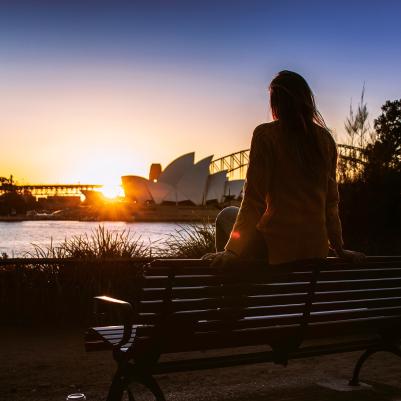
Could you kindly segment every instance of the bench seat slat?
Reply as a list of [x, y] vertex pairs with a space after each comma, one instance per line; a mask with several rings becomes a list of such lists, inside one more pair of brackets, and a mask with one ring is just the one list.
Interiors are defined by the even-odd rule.
[[[290, 293], [290, 294], [259, 296], [253, 296], [235, 297], [235, 299], [227, 300], [227, 302], [231, 302], [231, 305], [244, 307], [261, 306], [272, 307], [278, 305], [289, 305], [305, 303], [307, 296], [306, 294]], [[222, 299], [217, 297], [210, 298], [176, 299], [172, 301], [172, 305], [171, 307], [173, 311], [198, 310], [203, 309], [214, 309], [222, 306]], [[149, 300], [139, 302], [139, 308], [140, 312], [149, 313], [159, 313], [164, 310], [165, 306], [163, 300]]]
[[294, 292], [294, 289], [307, 289], [309, 283], [304, 281], [296, 282], [279, 281], [275, 282], [263, 283], [248, 283], [226, 284], [218, 286], [203, 286], [185, 287], [173, 286], [172, 290], [177, 292], [186, 294], [195, 289], [203, 289], [207, 291], [209, 288], [213, 290], [218, 288], [220, 291], [219, 293], [223, 295], [257, 295], [262, 294], [269, 293], [270, 290], [278, 291], [283, 290], [284, 293], [290, 292]]
[[318, 281], [316, 287], [316, 292], [327, 291], [343, 291], [347, 290], [374, 289], [396, 288], [401, 287], [401, 278], [396, 279], [392, 278], [383, 278], [381, 279], [352, 280], [330, 281]]
[[[177, 300], [173, 301], [171, 307], [173, 311], [183, 310], [191, 310], [212, 309], [216, 308], [221, 307], [221, 298], [199, 298], [201, 299]], [[165, 303], [161, 300], [156, 301], [144, 301], [140, 302], [139, 309], [142, 312], [160, 313], [165, 309]]]
[[[400, 268], [400, 258], [395, 256], [393, 260], [391, 257], [386, 257], [384, 260], [369, 258], [365, 261], [358, 263], [357, 268], [363, 270], [371, 269], [390, 268]], [[346, 261], [334, 260], [329, 258], [319, 267], [320, 273], [327, 271], [339, 270], [340, 271], [355, 270], [356, 265]]]
[[383, 288], [363, 289], [347, 290], [325, 291], [318, 291], [315, 293], [313, 298], [314, 302], [327, 302], [332, 301], [351, 300], [370, 299], [385, 298], [392, 297], [396, 297], [400, 296], [401, 292], [401, 287], [396, 287], [394, 288]]
[[355, 269], [341, 270], [335, 270], [321, 271], [319, 274], [319, 280], [327, 281], [334, 280], [338, 280], [339, 276], [343, 280], [371, 279], [390, 278], [401, 278], [401, 268], [375, 268], [369, 269], [353, 268]]
[[[243, 275], [245, 274], [237, 275], [236, 274], [223, 276], [221, 275], [183, 275], [175, 276], [173, 280], [175, 286], [189, 287], [203, 285], [241, 285], [241, 283], [251, 284], [268, 284], [272, 282], [280, 282], [280, 281], [293, 283], [310, 281], [311, 272], [272, 274], [267, 272], [264, 274], [256, 274]], [[168, 283], [168, 276], [164, 280], [159, 282], [164, 284]], [[150, 283], [155, 282], [151, 279], [148, 279]]]
[[289, 293], [285, 294], [262, 295], [258, 296], [250, 296], [244, 297], [236, 301], [238, 305], [251, 306], [264, 306], [288, 304], [305, 303], [307, 299], [307, 293]]
[[[235, 266], [225, 269], [226, 271], [239, 270], [243, 270], [246, 274], [250, 274], [270, 270], [274, 271], [280, 269], [280, 273], [284, 271], [299, 272], [311, 271], [314, 267], [318, 266], [321, 272], [328, 270], [354, 270], [355, 266], [347, 262], [334, 258], [328, 258], [320, 261], [301, 261], [279, 266], [268, 266], [261, 262], [244, 261], [237, 267]], [[151, 266], [145, 270], [147, 275], [165, 275], [169, 273], [178, 274], [205, 274], [207, 271], [213, 274], [223, 270], [209, 266], [209, 262], [201, 259], [161, 259], [153, 262]], [[357, 268], [366, 269], [375, 269], [383, 267], [399, 267], [400, 260], [400, 256], [386, 256], [385, 258], [379, 257], [368, 257], [367, 260], [359, 264]]]
[[326, 321], [310, 323], [307, 327], [305, 334], [308, 339], [322, 338], [326, 336], [344, 335], [353, 334], [361, 334], [359, 333], [367, 334], [378, 333], [384, 329], [388, 329], [399, 326], [400, 316], [375, 316], [373, 317], [365, 317], [347, 320], [347, 319], [332, 321]]
[[[173, 287], [172, 290], [172, 299], [206, 298], [229, 295], [238, 296], [254, 295], [285, 294], [308, 292], [309, 288], [308, 284], [304, 283], [288, 283], [284, 284], [280, 283], [271, 283], [273, 284], [251, 285], [225, 286]], [[146, 288], [143, 292], [143, 300], [163, 300], [166, 294], [166, 290], [162, 288]]]
[[[241, 311], [236, 312], [224, 311], [206, 311], [205, 313], [199, 312], [174, 314], [171, 318], [171, 322], [177, 319], [182, 322], [186, 322], [193, 325], [202, 331], [236, 327], [270, 326], [280, 324], [298, 324], [301, 314], [301, 310], [299, 309], [292, 312], [294, 313], [286, 313], [284, 312], [280, 315], [276, 315], [266, 316], [266, 314], [251, 314], [250, 312], [246, 315]], [[142, 323], [157, 324], [159, 320], [158, 315], [151, 315], [153, 316], [139, 317], [138, 321]]]
[[[231, 304], [226, 307], [220, 302], [221, 307], [213, 308], [201, 308], [197, 309], [191, 308], [182, 308], [183, 305], [173, 305], [171, 308], [173, 314], [183, 316], [205, 318], [203, 319], [221, 317], [227, 315], [225, 314], [235, 313], [246, 316], [270, 315], [288, 313], [301, 313], [304, 309], [304, 304], [273, 305], [245, 307], [241, 306], [236, 307]], [[160, 312], [152, 312], [156, 315], [160, 315]]]
[[332, 321], [346, 319], [356, 319], [368, 317], [397, 316], [401, 319], [401, 306], [393, 306], [395, 307], [368, 308], [364, 308], [343, 310], [339, 310], [319, 312], [312, 312], [310, 318], [311, 323], [323, 321]]
[[[214, 286], [222, 284], [228, 285], [231, 283], [237, 284], [242, 281], [249, 285], [253, 283], [261, 284], [266, 283], [279, 282], [281, 277], [274, 277], [270, 274], [245, 275], [239, 276], [221, 276], [210, 274], [204, 274], [192, 275], [188, 274], [174, 277], [174, 286], [179, 287]], [[335, 281], [339, 276], [342, 280], [387, 279], [392, 278], [399, 279], [401, 276], [401, 268], [381, 268], [374, 267], [369, 269], [363, 269], [329, 270], [320, 272], [319, 277], [319, 281]], [[169, 280], [168, 276], [156, 277], [148, 276], [144, 281], [143, 288], [165, 288], [169, 285]], [[294, 272], [287, 274], [282, 274], [281, 280], [294, 283], [299, 282], [304, 282], [310, 280], [311, 272]]]
[[380, 298], [365, 299], [351, 300], [342, 301], [342, 300], [337, 301], [325, 302], [314, 302], [312, 305], [312, 312], [323, 311], [339, 310], [345, 309], [366, 308], [370, 308], [390, 306], [401, 306], [401, 295], [400, 297]]

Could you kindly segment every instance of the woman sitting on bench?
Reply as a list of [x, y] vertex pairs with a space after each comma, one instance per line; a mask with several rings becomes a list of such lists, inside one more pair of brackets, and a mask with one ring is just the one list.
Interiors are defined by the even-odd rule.
[[361, 253], [343, 249], [342, 231], [338, 208], [339, 198], [336, 175], [337, 152], [335, 143], [321, 115], [316, 107], [313, 94], [305, 79], [298, 74], [290, 71], [281, 71], [270, 84], [270, 103], [273, 121], [258, 126], [254, 131], [250, 150], [249, 163], [243, 194], [243, 199], [240, 207], [228, 207], [221, 211], [216, 220], [216, 254], [205, 255], [205, 258], [213, 258], [213, 265], [221, 265], [239, 258], [267, 259], [270, 264], [279, 264], [297, 260], [327, 257], [330, 246], [338, 256], [350, 260], [359, 261], [365, 256]]

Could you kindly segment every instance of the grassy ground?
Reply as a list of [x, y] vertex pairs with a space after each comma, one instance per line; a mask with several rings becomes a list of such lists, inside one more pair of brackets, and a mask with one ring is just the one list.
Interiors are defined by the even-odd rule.
[[[168, 400], [185, 401], [241, 401], [245, 400], [264, 401], [272, 400], [291, 401], [321, 400], [334, 401], [401, 401], [401, 360], [394, 356], [382, 353], [375, 356], [366, 364], [362, 373], [363, 381], [373, 387], [353, 392], [333, 390], [331, 386], [337, 387], [345, 384], [351, 373], [358, 353], [345, 354], [291, 361], [287, 368], [270, 364], [265, 364], [159, 376], [159, 381], [166, 394]], [[85, 353], [83, 346], [83, 330], [1, 328], [0, 333], [0, 401], [22, 401], [29, 400], [48, 401], [65, 400], [66, 395], [81, 390], [86, 394], [88, 400], [103, 401], [115, 367], [109, 352]]]

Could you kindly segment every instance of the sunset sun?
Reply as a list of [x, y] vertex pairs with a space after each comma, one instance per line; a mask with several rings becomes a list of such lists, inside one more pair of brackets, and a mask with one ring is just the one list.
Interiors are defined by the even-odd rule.
[[103, 187], [101, 189], [102, 194], [108, 199], [114, 199], [118, 197], [123, 196], [123, 190], [121, 185], [119, 184], [108, 184], [110, 183], [103, 185]]

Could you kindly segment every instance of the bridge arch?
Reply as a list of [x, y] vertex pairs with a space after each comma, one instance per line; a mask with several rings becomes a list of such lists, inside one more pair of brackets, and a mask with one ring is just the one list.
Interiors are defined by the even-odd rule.
[[[210, 165], [210, 172], [211, 174], [226, 170], [231, 179], [235, 178], [244, 179], [246, 175], [247, 168], [249, 161], [249, 149], [239, 151], [229, 154], [212, 161]], [[361, 148], [343, 144], [338, 144], [337, 146], [339, 159], [338, 163], [342, 170], [346, 170], [354, 174], [358, 172], [366, 162], [366, 160], [363, 149]]]

